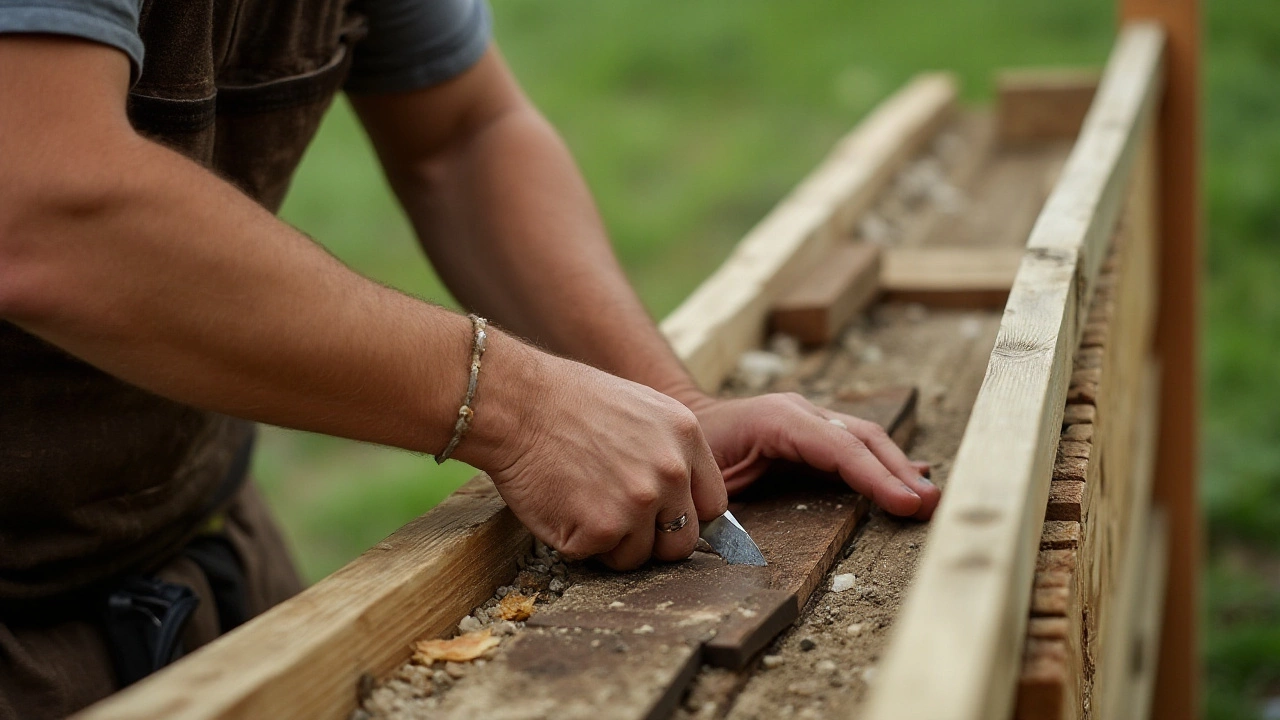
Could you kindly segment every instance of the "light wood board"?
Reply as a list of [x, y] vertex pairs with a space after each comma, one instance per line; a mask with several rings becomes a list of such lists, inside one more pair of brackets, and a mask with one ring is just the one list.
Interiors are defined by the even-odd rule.
[[1032, 230], [989, 365], [914, 584], [909, 593], [865, 715], [873, 720], [977, 720], [1004, 717], [1011, 711], [1025, 631], [1031, 584], [1074, 352], [1103, 255], [1125, 197], [1137, 150], [1158, 98], [1165, 34], [1152, 23], [1126, 26], [1112, 54], [1080, 136], [1045, 207]]

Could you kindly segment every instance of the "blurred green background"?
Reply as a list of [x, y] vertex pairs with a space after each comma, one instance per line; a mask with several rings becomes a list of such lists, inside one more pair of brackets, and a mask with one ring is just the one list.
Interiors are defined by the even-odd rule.
[[[995, 68], [1022, 65], [1102, 64], [1114, 38], [1114, 0], [1055, 2], [1048, 0], [908, 0], [837, 3], [811, 0], [692, 3], [674, 1], [493, 0], [497, 40], [530, 95], [565, 136], [592, 187], [625, 267], [655, 316], [669, 312], [726, 255], [733, 243], [820, 159], [834, 141], [872, 107], [920, 69], [947, 68], [960, 74], [968, 101], [988, 100]], [[1211, 543], [1205, 582], [1207, 714], [1212, 719], [1278, 717], [1280, 684], [1280, 414], [1273, 376], [1280, 357], [1280, 65], [1280, 11], [1273, 0], [1206, 2], [1205, 97], [1208, 229], [1203, 490]], [[277, 429], [266, 429], [255, 468], [311, 581], [324, 576], [440, 500], [473, 472], [455, 461], [441, 466], [407, 453]], [[346, 103], [336, 104], [304, 162], [282, 214], [358, 270], [376, 279], [446, 304], [453, 303], [423, 260]]]

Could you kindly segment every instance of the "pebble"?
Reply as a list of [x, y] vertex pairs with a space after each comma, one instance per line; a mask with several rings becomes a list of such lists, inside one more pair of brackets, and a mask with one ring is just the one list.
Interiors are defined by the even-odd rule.
[[969, 317], [962, 320], [959, 324], [959, 331], [962, 337], [969, 339], [977, 338], [982, 333], [982, 324], [977, 318]]
[[795, 506], [795, 510], [799, 511], [803, 511], [808, 509], [808, 506], [805, 504], [798, 504]]
[[436, 685], [445, 688], [452, 686], [453, 678], [444, 669], [433, 671], [432, 680]]
[[445, 663], [444, 671], [453, 679], [459, 679], [465, 676], [467, 672], [466, 666], [460, 663], [451, 661]]
[[872, 683], [876, 674], [876, 667], [867, 667], [862, 673], [862, 678], [863, 682], [868, 684]]
[[642, 635], [651, 634], [655, 632], [654, 628], [650, 624], [645, 624], [633, 630], [633, 634]]
[[458, 625], [459, 632], [463, 634], [480, 630], [484, 627], [484, 624], [474, 616], [468, 615], [461, 620]]
[[856, 580], [855, 574], [851, 573], [836, 574], [832, 579], [831, 591], [837, 593], [844, 592], [853, 588]]
[[879, 346], [873, 345], [868, 345], [861, 350], [860, 357], [861, 362], [868, 364], [877, 364], [883, 361], [884, 355], [883, 351]]
[[608, 607], [612, 609], [617, 609], [625, 607], [625, 603], [621, 601], [612, 601]]
[[517, 628], [516, 624], [508, 620], [503, 620], [493, 624], [492, 629], [493, 635], [500, 637], [512, 635], [516, 632]]
[[556, 593], [562, 593], [568, 586], [564, 581], [557, 577], [551, 580], [549, 584], [549, 591]]
[[800, 641], [799, 646], [801, 650], [807, 652], [813, 650], [816, 646], [816, 642], [810, 638], [805, 638]]
[[817, 672], [824, 674], [834, 673], [837, 668], [836, 664], [830, 660], [821, 660], [816, 663], [814, 667]]
[[778, 667], [783, 664], [783, 658], [778, 655], [765, 655], [761, 661], [762, 666], [767, 669], [773, 669]]
[[852, 636], [856, 636], [862, 633], [863, 627], [863, 623], [853, 623], [846, 627], [846, 633]]
[[745, 352], [739, 357], [737, 369], [737, 379], [749, 389], [756, 390], [763, 389], [774, 378], [787, 373], [794, 364], [794, 360], [790, 361], [779, 354], [761, 350], [750, 350]]

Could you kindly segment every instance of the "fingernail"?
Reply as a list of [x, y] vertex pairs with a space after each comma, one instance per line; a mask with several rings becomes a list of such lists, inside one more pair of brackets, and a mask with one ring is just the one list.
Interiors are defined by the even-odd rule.
[[916, 477], [917, 482], [926, 486], [933, 487], [934, 485], [929, 479], [922, 475]]
[[828, 423], [836, 426], [842, 429], [848, 429], [847, 424], [837, 418], [831, 418], [827, 420]]

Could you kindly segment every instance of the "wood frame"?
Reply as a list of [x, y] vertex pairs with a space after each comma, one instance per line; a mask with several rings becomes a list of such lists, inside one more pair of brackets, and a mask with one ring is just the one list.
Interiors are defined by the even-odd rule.
[[957, 95], [955, 78], [945, 73], [922, 74], [877, 108], [856, 129], [841, 140], [828, 158], [745, 236], [722, 266], [661, 324], [661, 328], [699, 385], [712, 392], [735, 366], [742, 352], [759, 346], [764, 338], [766, 318], [775, 301], [827, 256], [836, 242], [852, 235], [854, 223], [905, 164], [951, 116]]
[[[183, 660], [74, 716], [82, 720], [200, 719], [255, 717], [344, 720], [355, 706], [357, 685], [362, 674], [385, 675], [409, 657], [411, 641], [425, 635], [442, 635], [516, 573], [516, 559], [529, 548], [530, 535], [505, 506], [489, 479], [481, 474], [440, 504], [326, 579]], [[840, 235], [849, 235], [858, 216], [912, 156], [917, 153], [950, 116], [956, 99], [956, 83], [949, 74], [935, 73], [920, 75], [882, 104], [839, 142], [830, 156], [742, 240], [728, 260], [661, 325], [679, 355], [704, 387], [718, 387], [741, 353], [761, 341], [769, 307], [788, 284], [820, 263]]]
[[1168, 568], [1158, 670], [1151, 716], [1169, 720], [1190, 720], [1200, 715], [1199, 582], [1203, 532], [1198, 498], [1199, 442], [1199, 381], [1200, 284], [1202, 217], [1200, 190], [1200, 0], [1118, 0], [1122, 20], [1152, 20], [1160, 22], [1168, 36], [1167, 87], [1159, 114], [1158, 149], [1159, 178], [1157, 231], [1160, 274], [1156, 340], [1158, 360], [1162, 368], [1160, 420], [1156, 472], [1161, 481], [1156, 484], [1154, 502], [1167, 512], [1169, 526], [1177, 529], [1168, 536]]
[[1126, 25], [1110, 58], [1077, 143], [1033, 230], [1005, 311], [995, 347], [913, 584], [900, 614], [864, 717], [874, 720], [977, 720], [1005, 717], [1011, 712], [1025, 631], [1033, 575], [1074, 351], [1079, 341], [1097, 274], [1134, 170], [1135, 160], [1158, 103], [1165, 41], [1164, 31], [1153, 22]]

